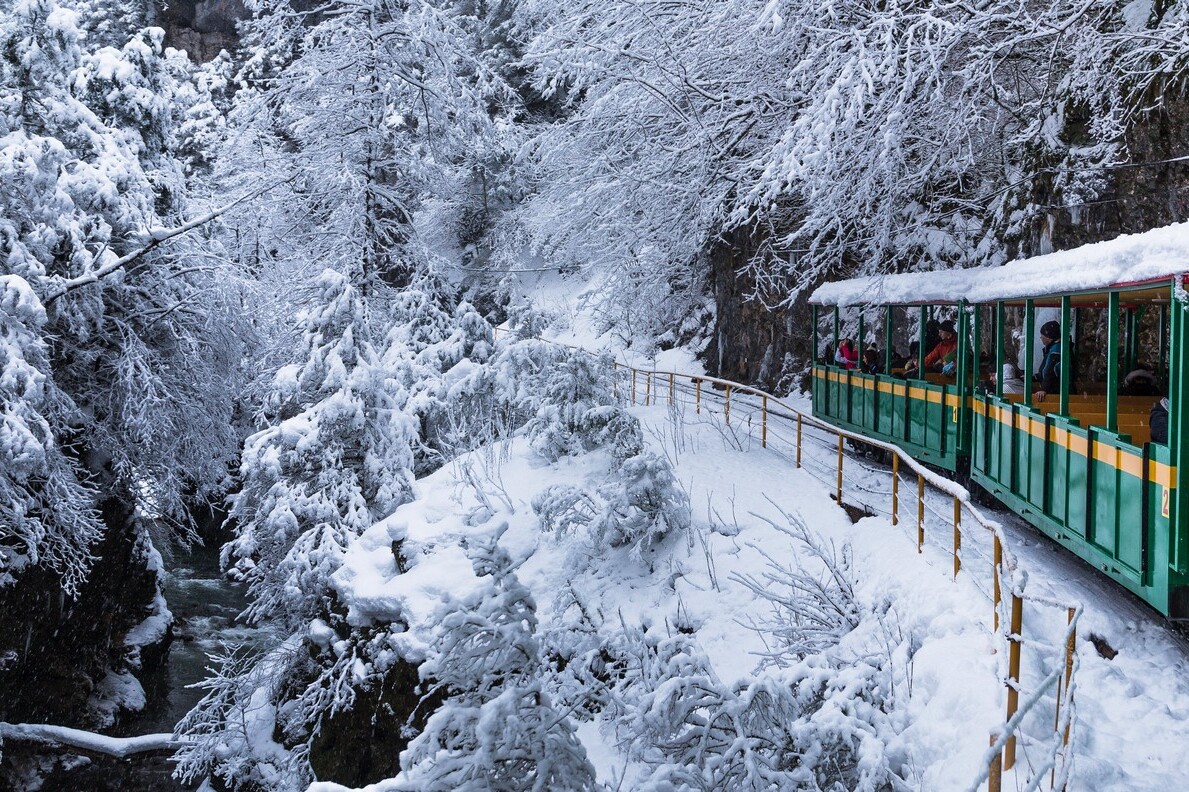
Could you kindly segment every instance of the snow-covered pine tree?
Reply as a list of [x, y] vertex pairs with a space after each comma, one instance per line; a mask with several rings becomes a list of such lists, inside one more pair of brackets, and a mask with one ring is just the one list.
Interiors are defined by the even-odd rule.
[[403, 789], [425, 792], [542, 792], [546, 790], [580, 791], [596, 789], [595, 772], [566, 712], [558, 711], [545, 687], [546, 668], [537, 631], [536, 605], [528, 589], [517, 578], [509, 554], [494, 540], [478, 543], [471, 552], [476, 574], [491, 581], [460, 602], [441, 619], [435, 654], [421, 667], [421, 677], [434, 685], [428, 698], [439, 692], [448, 696], [401, 757]]
[[251, 584], [251, 614], [297, 628], [324, 608], [329, 576], [337, 569], [347, 543], [410, 496], [416, 427], [404, 410], [407, 396], [397, 382], [385, 376], [370, 340], [366, 307], [359, 292], [345, 276], [328, 269], [315, 280], [310, 305], [297, 321], [303, 337], [300, 362], [281, 368], [275, 376], [266, 427], [246, 440], [241, 465], [242, 489], [234, 497], [232, 515], [239, 523], [239, 535], [223, 549], [223, 563]]

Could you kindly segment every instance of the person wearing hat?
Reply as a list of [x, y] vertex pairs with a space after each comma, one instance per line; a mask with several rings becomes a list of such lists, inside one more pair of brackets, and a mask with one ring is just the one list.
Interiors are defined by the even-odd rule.
[[1024, 393], [1024, 381], [1015, 365], [1010, 362], [1005, 362], [1002, 367], [1002, 391], [1004, 394], [1019, 395]]
[[[945, 369], [946, 365], [956, 362], [957, 338], [953, 322], [948, 320], [939, 323], [938, 328], [940, 339], [927, 355], [924, 362], [926, 371], [941, 372]], [[915, 358], [909, 360], [905, 368], [905, 377], [916, 373], [917, 367]]]
[[1039, 384], [1039, 388], [1034, 394], [1035, 401], [1042, 402], [1049, 393], [1060, 391], [1061, 359], [1060, 323], [1056, 321], [1048, 321], [1043, 324], [1040, 330], [1041, 339], [1043, 344], [1041, 365], [1035, 377]]

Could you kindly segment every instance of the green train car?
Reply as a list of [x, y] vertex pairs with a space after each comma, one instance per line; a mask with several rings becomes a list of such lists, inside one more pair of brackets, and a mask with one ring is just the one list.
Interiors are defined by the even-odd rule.
[[[993, 267], [852, 279], [825, 284], [812, 294], [815, 360], [812, 372], [813, 414], [842, 427], [899, 445], [914, 456], [980, 486], [1041, 531], [1175, 621], [1189, 619], [1189, 464], [1181, 455], [1189, 454], [1189, 297], [1181, 282], [1189, 267], [1188, 223]], [[1167, 440], [1151, 437], [1166, 414]], [[1037, 334], [1042, 327], [1056, 338]]]

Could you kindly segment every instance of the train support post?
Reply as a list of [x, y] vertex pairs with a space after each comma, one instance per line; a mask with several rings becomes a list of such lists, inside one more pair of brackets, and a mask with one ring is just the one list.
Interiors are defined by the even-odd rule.
[[[1022, 615], [1023, 601], [1021, 596], [1013, 590], [1011, 601], [1008, 668], [1008, 681], [1006, 722], [1010, 722], [1018, 710], [1020, 685], [1022, 638]], [[1006, 742], [1004, 756], [1004, 769], [1009, 770], [1014, 767], [1016, 755], [1016, 737], [1013, 733]]]
[[1108, 432], [1118, 432], [1118, 400], [1119, 378], [1119, 352], [1120, 338], [1119, 325], [1120, 293], [1116, 291], [1111, 291], [1108, 296], [1108, 337], [1107, 346], [1106, 421]]

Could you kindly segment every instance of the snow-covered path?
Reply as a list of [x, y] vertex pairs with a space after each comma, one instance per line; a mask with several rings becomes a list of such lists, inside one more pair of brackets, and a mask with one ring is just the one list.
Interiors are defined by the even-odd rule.
[[[804, 442], [805, 471], [794, 468], [787, 448], [761, 449], [753, 438], [744, 450], [731, 449], [739, 435], [731, 434], [727, 443], [711, 418], [686, 434], [700, 438], [675, 461], [695, 503], [748, 504], [741, 510], [771, 515], [773, 503], [804, 515], [818, 531], [850, 540], [873, 585], [893, 596], [900, 614], [929, 622], [931, 638], [945, 637], [944, 648], [927, 646], [924, 651], [939, 655], [937, 669], [922, 668], [924, 658], [918, 656], [916, 674], [926, 690], [914, 689], [913, 726], [906, 735], [925, 756], [950, 758], [931, 762], [921, 780], [923, 789], [950, 789], [970, 782], [956, 768], [964, 765], [972, 772], [987, 729], [1000, 718], [999, 700], [981, 672], [993, 672], [994, 666], [965, 631], [974, 624], [989, 633], [990, 610], [975, 565], [988, 558], [989, 549], [963, 539], [964, 572], [956, 584], [950, 580], [952, 560], [944, 539], [930, 538], [921, 557], [915, 551], [915, 504], [901, 484], [901, 524], [893, 527], [887, 515], [869, 517], [852, 526], [831, 498], [832, 482], [822, 474], [835, 468], [835, 451], [826, 442]], [[1010, 547], [1029, 574], [1028, 591], [1059, 601], [1084, 605], [1077, 650], [1079, 659], [1074, 790], [1150, 790], [1183, 788], [1189, 776], [1189, 642], [1156, 613], [1006, 510], [987, 514], [1005, 527]], [[883, 512], [889, 505], [880, 493], [890, 491], [891, 473], [887, 468], [848, 458], [848, 482], [856, 481], [875, 493], [855, 493]], [[638, 410], [654, 428], [672, 423], [664, 406]], [[1028, 612], [1025, 620], [1048, 622], [1053, 635], [1060, 626], [1049, 614]], [[722, 636], [724, 663], [740, 638], [725, 631]], [[943, 495], [929, 497], [931, 511], [943, 515], [949, 507]], [[937, 605], [944, 602], [953, 624], [941, 620]], [[1024, 668], [1025, 683], [1043, 670]], [[711, 636], [703, 632], [702, 640], [713, 650]], [[943, 630], [950, 629], [963, 638], [945, 636]]]

